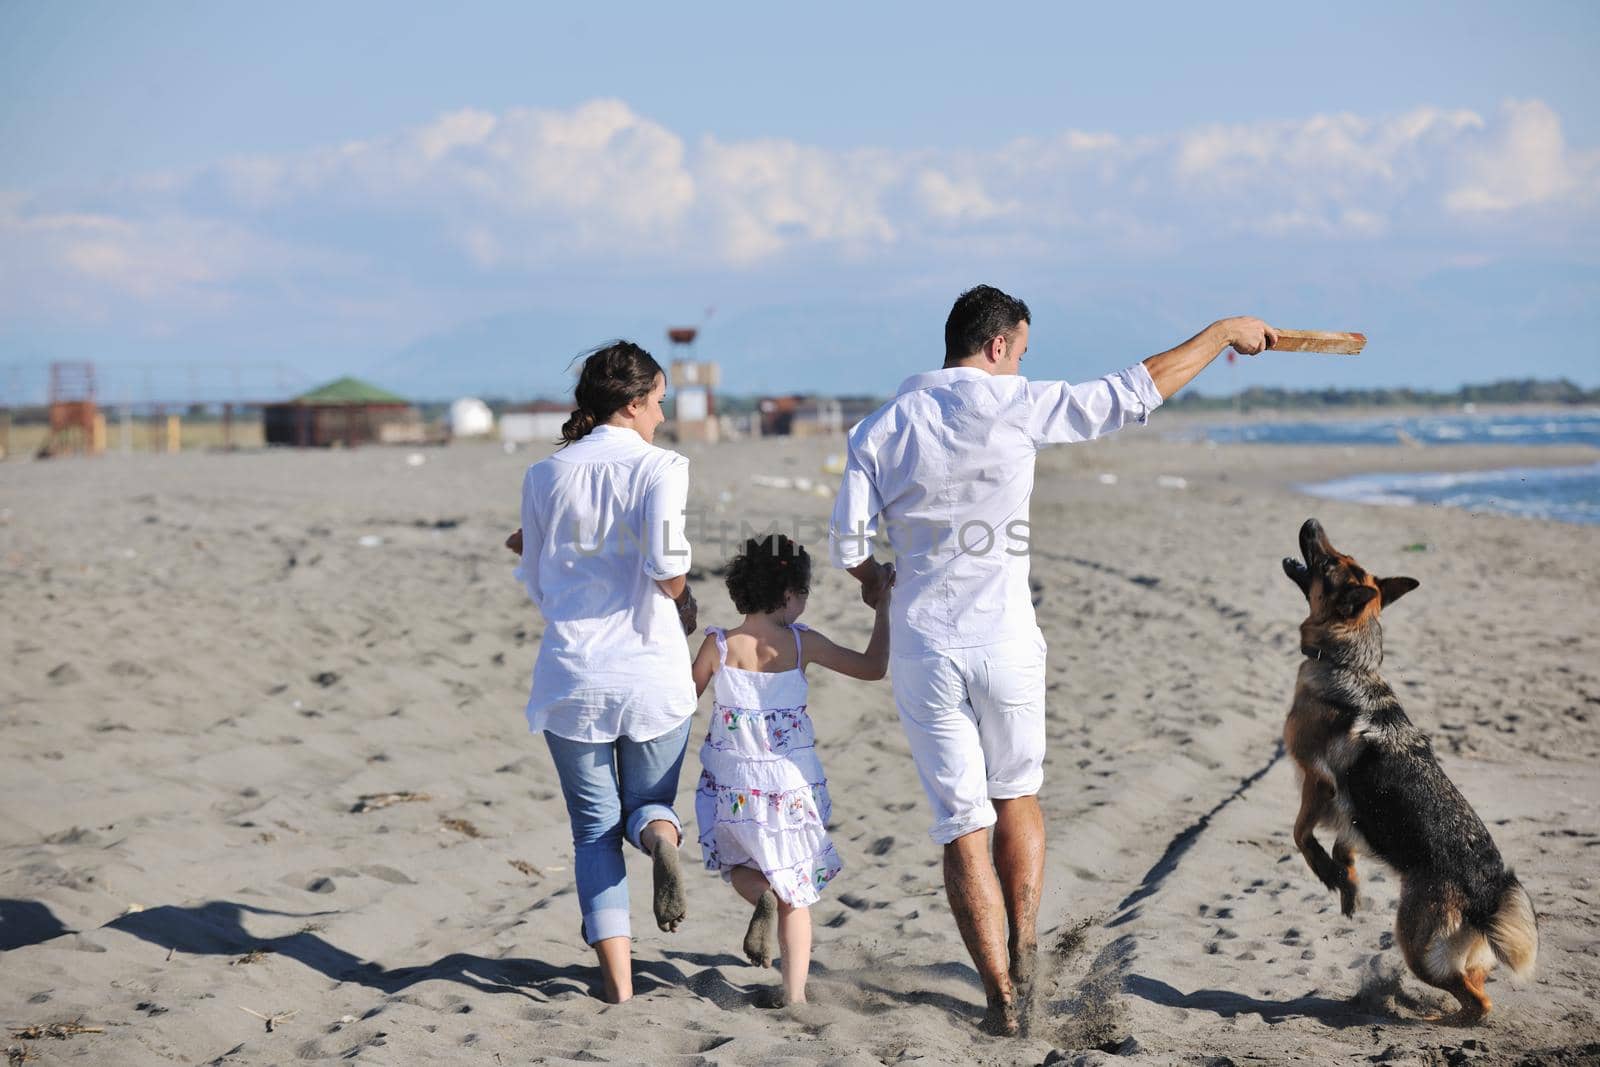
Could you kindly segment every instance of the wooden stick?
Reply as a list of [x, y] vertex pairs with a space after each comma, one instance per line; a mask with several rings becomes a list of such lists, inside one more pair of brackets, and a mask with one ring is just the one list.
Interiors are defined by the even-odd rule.
[[1271, 346], [1273, 351], [1298, 351], [1331, 354], [1357, 354], [1362, 351], [1366, 342], [1366, 336], [1361, 333], [1349, 333], [1279, 329], [1277, 342]]

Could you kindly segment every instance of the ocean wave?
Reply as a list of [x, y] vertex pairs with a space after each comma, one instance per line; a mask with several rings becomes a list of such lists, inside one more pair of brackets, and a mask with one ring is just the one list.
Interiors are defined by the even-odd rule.
[[1585, 409], [1568, 413], [1423, 415], [1406, 417], [1386, 416], [1349, 419], [1219, 423], [1205, 426], [1189, 436], [1219, 443], [1286, 444], [1390, 444], [1413, 441], [1429, 445], [1482, 444], [1544, 446], [1563, 444], [1586, 444], [1600, 447], [1600, 418], [1594, 410]]
[[1361, 475], [1296, 486], [1299, 491], [1325, 499], [1381, 506], [1416, 506], [1425, 504], [1582, 524], [1600, 524], [1600, 463], [1581, 466], [1548, 468], [1526, 467], [1490, 470]]

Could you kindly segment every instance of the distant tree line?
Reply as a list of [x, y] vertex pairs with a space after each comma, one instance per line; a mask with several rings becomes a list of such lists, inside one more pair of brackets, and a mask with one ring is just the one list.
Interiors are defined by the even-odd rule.
[[1541, 380], [1531, 379], [1511, 379], [1483, 384], [1466, 385], [1447, 393], [1403, 387], [1359, 389], [1291, 389], [1254, 387], [1230, 395], [1210, 395], [1187, 389], [1166, 403], [1169, 409], [1204, 411], [1217, 410], [1360, 408], [1395, 406], [1422, 407], [1458, 407], [1465, 403], [1480, 404], [1600, 405], [1600, 388], [1586, 390], [1567, 379]]

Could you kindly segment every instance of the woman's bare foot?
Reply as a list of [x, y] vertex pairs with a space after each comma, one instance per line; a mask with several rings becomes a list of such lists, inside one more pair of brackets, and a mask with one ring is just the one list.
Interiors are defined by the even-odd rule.
[[653, 910], [659, 929], [668, 932], [674, 932], [686, 916], [686, 900], [677, 847], [663, 840], [657, 842], [652, 851], [653, 861]]
[[755, 905], [743, 943], [743, 949], [750, 963], [762, 967], [770, 966], [775, 956], [776, 944], [777, 898], [769, 888]]

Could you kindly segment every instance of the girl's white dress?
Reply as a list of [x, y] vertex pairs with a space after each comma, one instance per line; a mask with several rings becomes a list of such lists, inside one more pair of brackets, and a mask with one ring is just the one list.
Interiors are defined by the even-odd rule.
[[843, 867], [825, 828], [832, 811], [824, 773], [816, 753], [814, 730], [807, 712], [808, 683], [799, 664], [801, 624], [794, 625], [798, 667], [784, 672], [751, 671], [727, 666], [725, 630], [713, 626], [706, 631], [716, 638], [721, 665], [714, 678], [713, 716], [701, 754], [703, 771], [696, 797], [696, 813], [705, 867], [730, 880], [733, 867], [744, 866], [760, 869], [778, 897], [792, 906], [808, 906], [820, 899], [820, 891]]

